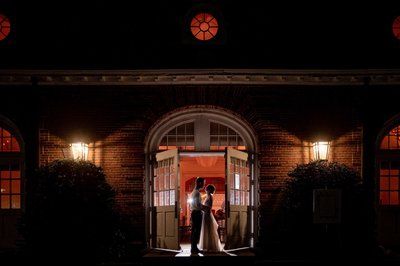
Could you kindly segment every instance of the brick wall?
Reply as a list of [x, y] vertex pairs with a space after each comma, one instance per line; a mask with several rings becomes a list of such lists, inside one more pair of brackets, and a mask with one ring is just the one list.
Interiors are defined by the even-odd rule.
[[[160, 87], [72, 88], [42, 88], [43, 109], [41, 115], [42, 121], [40, 129], [40, 164], [44, 164], [56, 159], [66, 156], [65, 149], [72, 140], [82, 138], [91, 143], [89, 158], [104, 169], [111, 185], [118, 190], [117, 201], [121, 211], [131, 220], [133, 238], [139, 241], [144, 240], [145, 224], [145, 200], [144, 195], [145, 185], [145, 162], [144, 145], [146, 134], [154, 122], [166, 113], [177, 108], [194, 105], [205, 105], [218, 106], [237, 113], [253, 127], [258, 139], [259, 175], [258, 179], [259, 197], [259, 238], [261, 242], [273, 242], [277, 216], [280, 204], [280, 191], [289, 171], [298, 164], [310, 162], [310, 141], [320, 132], [332, 140], [331, 159], [348, 165], [361, 171], [361, 128], [359, 119], [350, 100], [344, 100], [339, 96], [326, 99], [326, 91], [308, 88], [301, 88], [226, 86], [190, 86], [182, 87], [164, 86]], [[345, 93], [339, 89], [338, 94]]]

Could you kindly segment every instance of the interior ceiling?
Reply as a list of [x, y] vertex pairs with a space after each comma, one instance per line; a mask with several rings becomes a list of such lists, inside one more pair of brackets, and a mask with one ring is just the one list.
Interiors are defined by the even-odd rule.
[[[223, 156], [199, 156], [197, 157], [181, 157], [180, 160], [181, 182], [185, 184], [188, 181], [199, 176], [207, 178], [218, 178], [225, 179], [225, 160]], [[220, 190], [222, 189], [219, 187], [217, 188]]]

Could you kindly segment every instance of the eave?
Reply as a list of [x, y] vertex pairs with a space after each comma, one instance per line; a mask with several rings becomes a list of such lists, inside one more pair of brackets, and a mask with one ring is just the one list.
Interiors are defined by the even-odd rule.
[[353, 85], [400, 85], [400, 69], [368, 69], [337, 70], [333, 69], [327, 70], [294, 70], [260, 69], [161, 69], [159, 70], [0, 70], [0, 86], [28, 86], [34, 84], [42, 86], [56, 86], [60, 85], [67, 86], [132, 86], [155, 85], [216, 85], [220, 84], [247, 85], [305, 85], [309, 86], [316, 85], [332, 86]]

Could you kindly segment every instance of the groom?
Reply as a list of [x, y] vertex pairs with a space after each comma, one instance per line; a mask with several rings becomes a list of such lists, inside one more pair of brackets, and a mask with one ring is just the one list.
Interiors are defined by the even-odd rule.
[[202, 221], [202, 205], [201, 200], [200, 189], [204, 188], [204, 184], [205, 182], [204, 178], [200, 177], [197, 177], [196, 182], [195, 188], [193, 190], [191, 196], [191, 202], [190, 206], [191, 212], [191, 253], [197, 253], [201, 251], [198, 249], [197, 245], [199, 241]]

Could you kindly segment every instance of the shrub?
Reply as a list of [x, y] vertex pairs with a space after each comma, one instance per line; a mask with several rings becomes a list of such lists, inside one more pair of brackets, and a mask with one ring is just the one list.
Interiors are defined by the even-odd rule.
[[106, 177], [102, 169], [91, 163], [86, 161], [59, 160], [37, 169], [34, 176], [27, 179], [26, 190], [26, 209], [23, 214], [20, 225], [21, 232], [25, 239], [27, 249], [37, 257], [50, 259], [55, 258], [59, 261], [66, 261], [78, 258], [91, 260], [98, 259], [104, 259], [110, 255], [111, 246], [115, 239], [116, 232], [120, 233], [118, 226], [118, 216], [114, 209], [114, 202], [115, 192], [106, 181]]
[[[304, 254], [312, 252], [314, 255], [321, 254], [342, 252], [355, 254], [359, 252], [365, 251], [366, 246], [373, 244], [373, 209], [372, 204], [368, 204], [368, 200], [364, 192], [360, 176], [357, 172], [343, 164], [318, 160], [310, 163], [297, 165], [292, 171], [288, 173], [289, 178], [284, 185], [283, 194], [283, 218], [285, 242], [291, 249]], [[314, 189], [341, 189], [341, 221], [337, 224], [317, 224], [313, 223], [313, 193]]]

